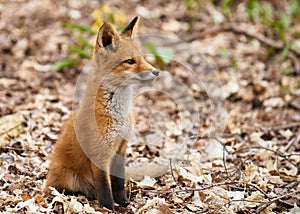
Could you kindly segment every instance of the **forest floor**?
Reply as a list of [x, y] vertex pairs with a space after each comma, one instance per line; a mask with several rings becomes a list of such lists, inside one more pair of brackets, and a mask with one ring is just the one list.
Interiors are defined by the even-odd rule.
[[[88, 57], [78, 57], [80, 51], [70, 51], [70, 45], [81, 45], [77, 36], [82, 36], [93, 45], [95, 36], [75, 27], [66, 27], [66, 23], [89, 26], [101, 24], [102, 20], [111, 19], [116, 27], [122, 27], [137, 15], [141, 18], [138, 34], [150, 34], [170, 36], [181, 42], [159, 49], [172, 60], [163, 62], [160, 56], [148, 59], [163, 72], [154, 84], [154, 90], [141, 93], [136, 97], [133, 108], [136, 122], [134, 129], [139, 136], [136, 143], [131, 143], [127, 150], [127, 167], [134, 174], [135, 164], [149, 164], [148, 170], [163, 163], [170, 170], [158, 173], [155, 177], [133, 177], [126, 182], [130, 203], [126, 208], [116, 207], [116, 213], [300, 213], [300, 178], [299, 174], [300, 152], [300, 8], [298, 1], [229, 1], [230, 5], [208, 1], [106, 1], [84, 1], [66, 0], [58, 1], [42, 0], [25, 1], [1, 1], [0, 6], [0, 201], [0, 213], [104, 213], [109, 212], [97, 206], [97, 200], [89, 201], [83, 196], [65, 195], [54, 190], [51, 195], [45, 195], [44, 188], [51, 155], [63, 123], [71, 113], [73, 97], [77, 79], [89, 61]], [[53, 71], [53, 64], [69, 57], [77, 59], [75, 67], [63, 67]], [[86, 44], [82, 50], [89, 51]]]

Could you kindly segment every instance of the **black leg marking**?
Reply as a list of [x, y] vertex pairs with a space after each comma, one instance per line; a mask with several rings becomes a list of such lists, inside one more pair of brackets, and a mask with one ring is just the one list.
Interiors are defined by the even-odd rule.
[[113, 211], [114, 209], [114, 202], [112, 193], [110, 185], [111, 185], [109, 180], [110, 178], [108, 174], [104, 171], [102, 170], [101, 169], [99, 173], [96, 177], [96, 186], [95, 184], [97, 198], [99, 203], [99, 206], [105, 207]]
[[124, 157], [118, 154], [116, 154], [113, 159], [112, 161], [111, 168], [111, 180], [112, 190], [114, 201], [120, 205], [121, 206], [126, 206], [130, 203], [129, 202], [126, 195], [125, 186], [125, 172], [124, 161]]

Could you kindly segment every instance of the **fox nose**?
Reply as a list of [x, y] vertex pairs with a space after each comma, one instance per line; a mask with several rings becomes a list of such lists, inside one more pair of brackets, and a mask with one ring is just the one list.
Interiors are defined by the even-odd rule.
[[156, 76], [160, 75], [159, 74], [159, 70], [153, 70], [152, 73]]

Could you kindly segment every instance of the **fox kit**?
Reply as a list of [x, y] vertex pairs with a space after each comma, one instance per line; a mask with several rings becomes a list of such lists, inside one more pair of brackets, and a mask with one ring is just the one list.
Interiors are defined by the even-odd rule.
[[137, 27], [138, 17], [135, 17], [125, 29], [119, 35], [110, 24], [104, 23], [99, 30], [94, 51], [94, 69], [87, 82], [87, 88], [86, 93], [78, 110], [72, 114], [62, 127], [61, 134], [55, 146], [46, 183], [47, 192], [50, 186], [54, 187], [60, 191], [84, 193], [89, 198], [97, 198], [99, 205], [114, 211], [114, 201], [121, 206], [126, 206], [128, 203], [124, 185], [124, 157], [127, 143], [126, 138], [128, 130], [130, 107], [133, 97], [133, 86], [136, 84], [149, 84], [158, 76], [159, 71], [145, 61], [142, 53], [133, 39]]

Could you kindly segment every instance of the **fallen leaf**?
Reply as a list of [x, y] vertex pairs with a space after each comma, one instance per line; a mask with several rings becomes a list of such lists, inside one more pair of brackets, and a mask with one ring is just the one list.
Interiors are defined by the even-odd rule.
[[5, 116], [0, 118], [0, 146], [2, 146], [3, 142], [4, 142], [12, 137], [17, 137], [25, 131], [24, 126], [24, 122], [25, 122], [24, 118], [21, 113], [16, 113], [14, 114]]
[[69, 202], [69, 207], [71, 212], [79, 213], [83, 211], [83, 207], [82, 203], [78, 202], [75, 198], [72, 197], [70, 203]]
[[263, 105], [263, 106], [268, 107], [273, 107], [271, 108], [279, 107], [283, 107], [285, 104], [284, 100], [280, 97], [273, 97], [275, 98], [271, 98], [264, 100]]
[[137, 183], [137, 186], [140, 187], [154, 187], [154, 185], [156, 182], [156, 180], [155, 179], [150, 177], [146, 175], [145, 175], [143, 180]]

